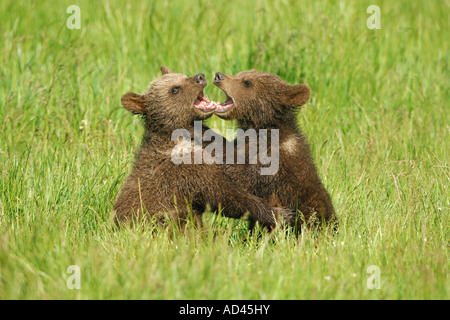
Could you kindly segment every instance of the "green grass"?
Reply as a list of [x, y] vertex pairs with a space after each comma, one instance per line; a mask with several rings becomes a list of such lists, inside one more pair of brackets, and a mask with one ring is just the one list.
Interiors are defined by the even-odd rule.
[[[222, 1], [118, 2], [75, 1], [81, 8], [81, 30], [66, 29], [67, 9], [74, 1], [1, 1], [0, 88], [0, 299], [427, 299], [449, 299], [449, 113], [449, 1]], [[203, 230], [189, 227], [183, 232], [156, 226], [111, 231], [111, 208], [132, 162], [142, 134], [141, 124], [120, 106], [120, 96], [128, 91], [143, 92], [147, 84], [158, 76], [161, 63], [188, 75], [205, 72], [209, 82], [205, 92], [214, 100], [223, 100], [223, 94], [211, 84], [214, 72], [232, 73], [253, 68], [278, 74], [291, 83], [308, 83], [313, 96], [297, 118], [309, 140], [321, 178], [332, 196], [340, 222], [339, 234], [306, 232], [297, 238], [279, 231], [258, 238], [247, 237], [246, 224], [205, 213]], [[381, 30], [366, 29], [367, 7], [376, 3], [381, 9]], [[69, 290], [66, 285], [68, 266], [79, 265], [81, 272], [81, 290]], [[370, 265], [380, 266], [381, 289], [369, 290], [366, 284]], [[212, 117], [208, 124], [223, 129], [234, 125]]]

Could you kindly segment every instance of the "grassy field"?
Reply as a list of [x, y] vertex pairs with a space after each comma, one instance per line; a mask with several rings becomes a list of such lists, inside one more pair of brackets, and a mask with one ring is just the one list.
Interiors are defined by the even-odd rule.
[[[0, 299], [449, 299], [449, 291], [449, 116], [449, 1], [172, 1], [168, 2], [20, 1], [1, 0], [0, 87]], [[184, 231], [153, 226], [115, 231], [111, 230], [111, 209], [131, 165], [143, 131], [138, 120], [120, 106], [120, 96], [128, 91], [143, 92], [149, 82], [158, 76], [161, 63], [188, 76], [203, 72], [210, 83], [205, 90], [210, 99], [223, 100], [224, 96], [211, 82], [216, 71], [232, 74], [253, 68], [278, 74], [291, 83], [308, 83], [313, 95], [297, 118], [309, 140], [320, 175], [331, 195], [340, 221], [339, 234], [306, 232], [298, 238], [279, 230], [259, 238], [247, 236], [246, 224], [205, 212], [203, 229], [190, 226]], [[368, 30], [366, 7], [374, 4], [381, 8], [381, 30]], [[66, 8], [75, 3], [81, 8], [81, 30], [68, 29]], [[68, 290], [66, 282], [70, 265], [79, 266], [81, 289]], [[380, 289], [369, 289], [367, 268], [372, 265], [380, 267]], [[234, 126], [214, 117], [207, 121], [212, 126], [221, 129]]]

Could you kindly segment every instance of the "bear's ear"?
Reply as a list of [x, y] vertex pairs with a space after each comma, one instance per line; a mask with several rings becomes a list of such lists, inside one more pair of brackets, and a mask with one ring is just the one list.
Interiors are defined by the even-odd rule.
[[160, 69], [161, 69], [162, 75], [169, 74], [169, 73], [173, 73], [173, 71], [167, 67], [165, 66], [161, 66]]
[[298, 85], [290, 86], [287, 91], [285, 97], [285, 105], [291, 107], [295, 107], [300, 106], [306, 103], [310, 97], [310, 89], [307, 85], [301, 84], [303, 85]]
[[130, 92], [122, 96], [121, 101], [123, 107], [134, 114], [144, 114], [145, 112], [145, 101], [143, 96]]

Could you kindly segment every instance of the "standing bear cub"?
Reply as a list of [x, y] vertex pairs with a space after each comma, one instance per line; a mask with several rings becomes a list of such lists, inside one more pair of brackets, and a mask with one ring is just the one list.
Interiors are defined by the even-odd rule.
[[[144, 94], [127, 93], [121, 98], [122, 105], [131, 112], [142, 116], [145, 128], [145, 133], [132, 170], [114, 206], [116, 214], [116, 222], [131, 221], [135, 218], [149, 215], [162, 222], [167, 215], [172, 219], [183, 225], [189, 213], [193, 213], [197, 223], [201, 224], [201, 215], [209, 205], [214, 212], [221, 206], [225, 217], [240, 218], [248, 212], [250, 221], [259, 222], [263, 225], [273, 227], [275, 223], [274, 215], [269, 207], [259, 198], [250, 194], [234, 183], [224, 171], [223, 165], [201, 163], [197, 164], [175, 164], [172, 160], [172, 153], [179, 141], [171, 141], [172, 133], [177, 129], [184, 129], [190, 132], [193, 138], [194, 122], [211, 116], [216, 106], [203, 95], [203, 90], [207, 83], [203, 74], [191, 77], [173, 72], [165, 67], [161, 67], [162, 76], [150, 83]], [[194, 145], [194, 139], [183, 142]], [[204, 126], [203, 131], [209, 128]]]
[[[285, 206], [295, 210], [299, 213], [289, 217], [287, 222], [300, 230], [302, 224], [313, 225], [320, 221], [330, 222], [335, 220], [335, 212], [329, 195], [318, 175], [312, 159], [306, 139], [296, 124], [295, 109], [306, 103], [310, 96], [310, 88], [305, 85], [291, 85], [275, 75], [254, 70], [241, 72], [235, 76], [227, 75], [217, 72], [213, 83], [226, 94], [226, 101], [215, 108], [215, 114], [224, 119], [237, 119], [240, 128], [244, 130], [251, 129], [278, 129], [279, 142], [278, 147], [279, 167], [277, 171], [268, 175], [260, 175], [261, 168], [265, 166], [258, 161], [255, 165], [246, 163], [246, 165], [232, 164], [227, 165], [227, 173], [236, 181], [243, 185], [248, 192], [266, 200], [267, 204], [272, 207]], [[244, 152], [248, 154], [251, 146], [246, 142], [245, 148], [237, 149], [235, 155]]]

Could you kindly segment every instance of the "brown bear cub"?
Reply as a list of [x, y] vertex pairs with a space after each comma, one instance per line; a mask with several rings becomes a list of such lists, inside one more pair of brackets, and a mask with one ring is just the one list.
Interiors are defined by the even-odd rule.
[[[335, 212], [329, 195], [318, 175], [312, 159], [307, 141], [296, 123], [295, 110], [300, 106], [306, 103], [310, 96], [310, 88], [305, 85], [291, 85], [275, 75], [254, 70], [241, 72], [234, 76], [216, 73], [214, 84], [220, 88], [226, 95], [226, 101], [216, 107], [215, 114], [224, 119], [237, 119], [240, 128], [244, 130], [253, 129], [278, 129], [278, 154], [279, 166], [274, 174], [261, 175], [261, 168], [265, 166], [259, 160], [253, 165], [227, 164], [227, 173], [250, 193], [264, 199], [270, 207], [285, 206], [295, 210], [299, 213], [285, 218], [289, 224], [296, 227], [299, 232], [303, 224], [314, 225], [319, 221], [330, 222], [335, 221]], [[247, 140], [244, 150], [236, 150], [236, 154], [243, 152], [248, 153], [249, 147]]]
[[[138, 150], [133, 168], [114, 206], [116, 214], [116, 222], [133, 221], [134, 218], [150, 215], [162, 223], [167, 216], [183, 226], [189, 214], [193, 215], [197, 224], [201, 224], [201, 215], [209, 205], [212, 211], [216, 211], [221, 205], [224, 217], [240, 218], [248, 212], [250, 222], [260, 222], [263, 226], [274, 227], [275, 219], [272, 210], [260, 199], [242, 189], [225, 173], [223, 164], [206, 164], [204, 160], [199, 163], [174, 163], [172, 156], [180, 149], [177, 141], [172, 141], [172, 133], [178, 128], [194, 134], [194, 121], [199, 121], [211, 116], [216, 106], [204, 96], [203, 90], [207, 83], [202, 73], [192, 77], [176, 73], [165, 67], [161, 67], [162, 76], [151, 82], [144, 94], [126, 93], [121, 100], [123, 107], [135, 114], [142, 115], [145, 128], [145, 132], [141, 146]], [[193, 134], [183, 142], [196, 148]], [[202, 126], [202, 132], [209, 128]]]

